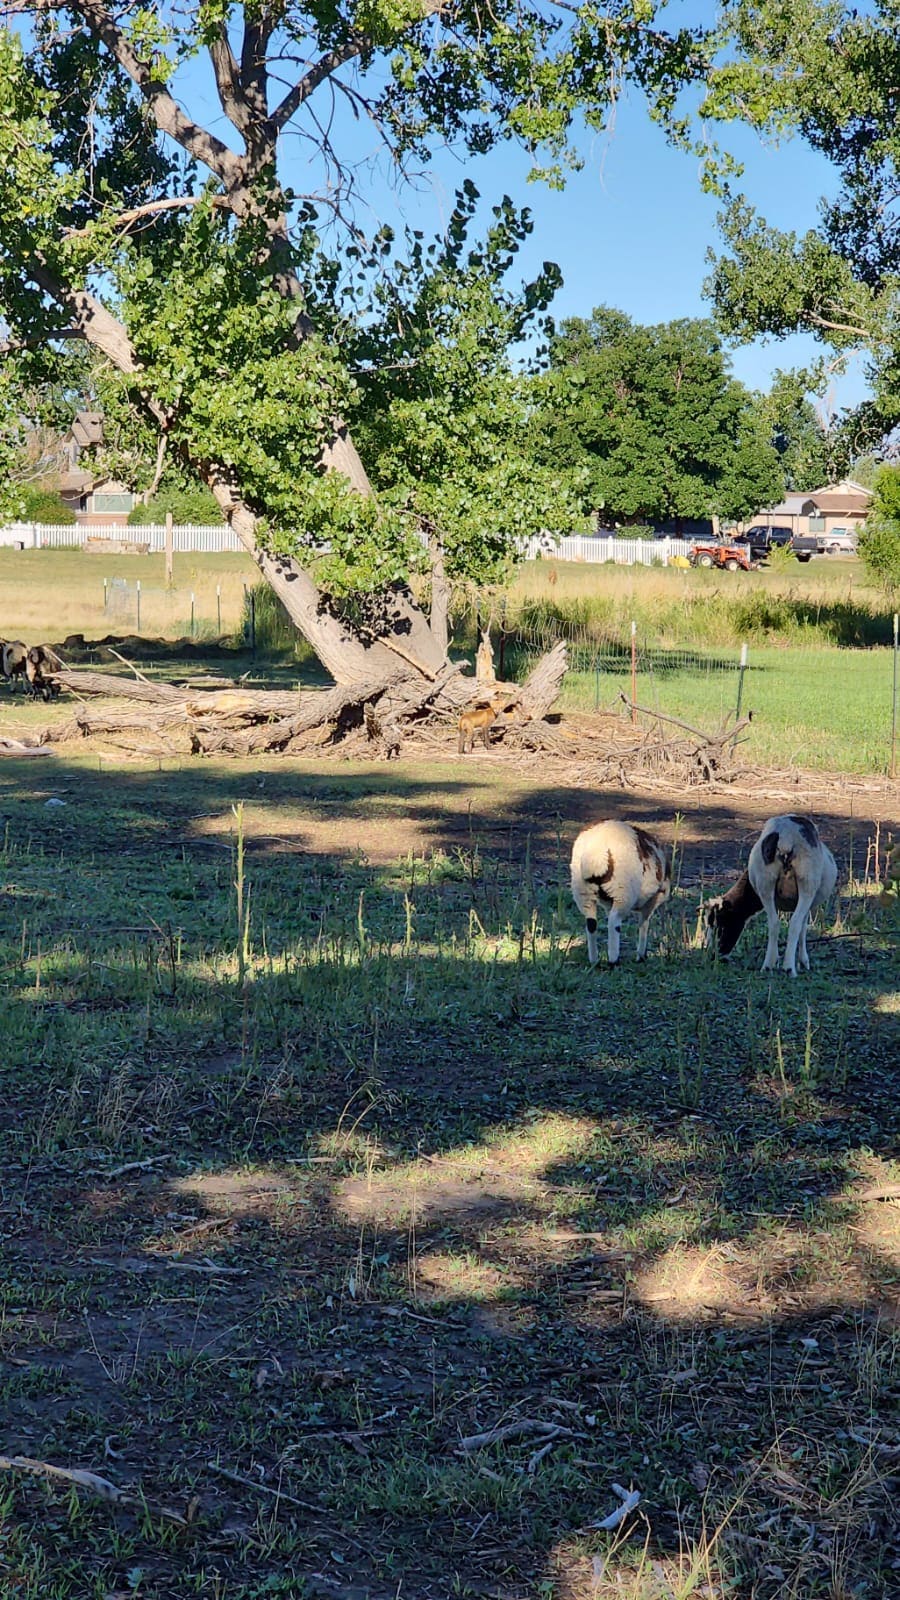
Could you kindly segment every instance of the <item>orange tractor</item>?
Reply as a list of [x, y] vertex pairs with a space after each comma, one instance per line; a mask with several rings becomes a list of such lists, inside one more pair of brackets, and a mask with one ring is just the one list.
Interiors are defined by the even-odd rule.
[[759, 563], [753, 560], [748, 549], [739, 545], [731, 544], [694, 544], [689, 559], [692, 566], [710, 568], [714, 567], [730, 571], [743, 570], [748, 571], [758, 569]]

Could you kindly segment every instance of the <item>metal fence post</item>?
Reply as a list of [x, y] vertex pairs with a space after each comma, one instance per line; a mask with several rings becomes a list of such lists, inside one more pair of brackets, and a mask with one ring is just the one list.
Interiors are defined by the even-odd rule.
[[140, 634], [141, 624], [141, 582], [139, 578], [136, 582], [136, 631]]
[[221, 636], [221, 587], [218, 583], [216, 587], [217, 611], [217, 631], [219, 636]]
[[192, 639], [195, 631], [195, 596], [193, 590], [190, 595], [191, 612], [190, 613], [190, 632]]
[[744, 675], [746, 670], [748, 657], [748, 647], [745, 641], [741, 647], [741, 651], [739, 667], [739, 680], [737, 700], [735, 715], [735, 721], [739, 720], [741, 710], [744, 679]]
[[894, 617], [894, 694], [892, 694], [892, 709], [890, 709], [890, 778], [897, 778], [897, 657], [898, 651], [897, 630], [900, 625], [900, 613], [895, 610]]
[[637, 666], [636, 643], [636, 621], [632, 620], [631, 625], [631, 673], [632, 725], [636, 724], [637, 718], [636, 704], [637, 688]]

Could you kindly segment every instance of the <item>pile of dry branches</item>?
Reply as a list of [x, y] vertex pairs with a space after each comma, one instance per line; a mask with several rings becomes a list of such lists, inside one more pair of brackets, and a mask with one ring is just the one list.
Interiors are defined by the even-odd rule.
[[54, 675], [54, 684], [78, 701], [68, 719], [44, 729], [41, 745], [96, 736], [140, 752], [251, 755], [280, 751], [297, 751], [336, 744], [387, 757], [398, 754], [403, 742], [430, 728], [441, 728], [444, 736], [465, 703], [478, 704], [486, 695], [503, 706], [497, 718], [503, 739], [524, 748], [557, 750], [560, 741], [544, 717], [557, 698], [566, 667], [565, 644], [560, 644], [540, 660], [524, 684], [471, 684], [471, 695], [457, 665], [449, 664], [431, 679], [401, 669], [383, 678], [318, 691], [262, 690], [152, 681], [132, 667], [132, 675], [63, 669]]

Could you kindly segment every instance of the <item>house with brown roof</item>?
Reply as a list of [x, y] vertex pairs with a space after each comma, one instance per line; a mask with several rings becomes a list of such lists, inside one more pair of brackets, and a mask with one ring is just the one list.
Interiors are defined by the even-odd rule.
[[754, 517], [747, 519], [747, 525], [788, 526], [794, 535], [827, 535], [840, 529], [852, 534], [858, 533], [863, 524], [872, 500], [871, 492], [853, 479], [845, 479], [810, 492], [790, 494], [779, 504], [760, 510]]
[[123, 483], [107, 475], [95, 475], [78, 467], [81, 450], [103, 442], [103, 418], [97, 412], [80, 412], [74, 418], [64, 447], [68, 464], [59, 481], [59, 496], [74, 513], [81, 526], [124, 526], [135, 503], [135, 495]]

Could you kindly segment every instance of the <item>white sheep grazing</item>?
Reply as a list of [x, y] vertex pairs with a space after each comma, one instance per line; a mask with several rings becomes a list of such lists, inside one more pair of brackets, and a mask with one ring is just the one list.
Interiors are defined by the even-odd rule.
[[600, 905], [607, 913], [609, 965], [616, 965], [620, 952], [620, 930], [623, 917], [636, 912], [640, 922], [636, 957], [641, 960], [646, 952], [649, 920], [654, 910], [669, 897], [671, 886], [671, 863], [666, 851], [654, 837], [643, 829], [621, 821], [610, 820], [600, 822], [585, 830], [575, 840], [571, 863], [572, 896], [586, 921], [588, 953], [591, 966], [598, 962], [597, 918]]
[[715, 935], [720, 953], [726, 955], [734, 948], [746, 922], [763, 909], [767, 913], [768, 939], [763, 970], [770, 970], [779, 964], [779, 912], [791, 913], [783, 967], [792, 976], [796, 976], [797, 956], [803, 969], [809, 970], [806, 934], [810, 913], [832, 896], [838, 877], [834, 856], [822, 842], [814, 822], [801, 815], [776, 816], [765, 823], [749, 857], [748, 867], [729, 892], [707, 904], [707, 924], [711, 935]]

